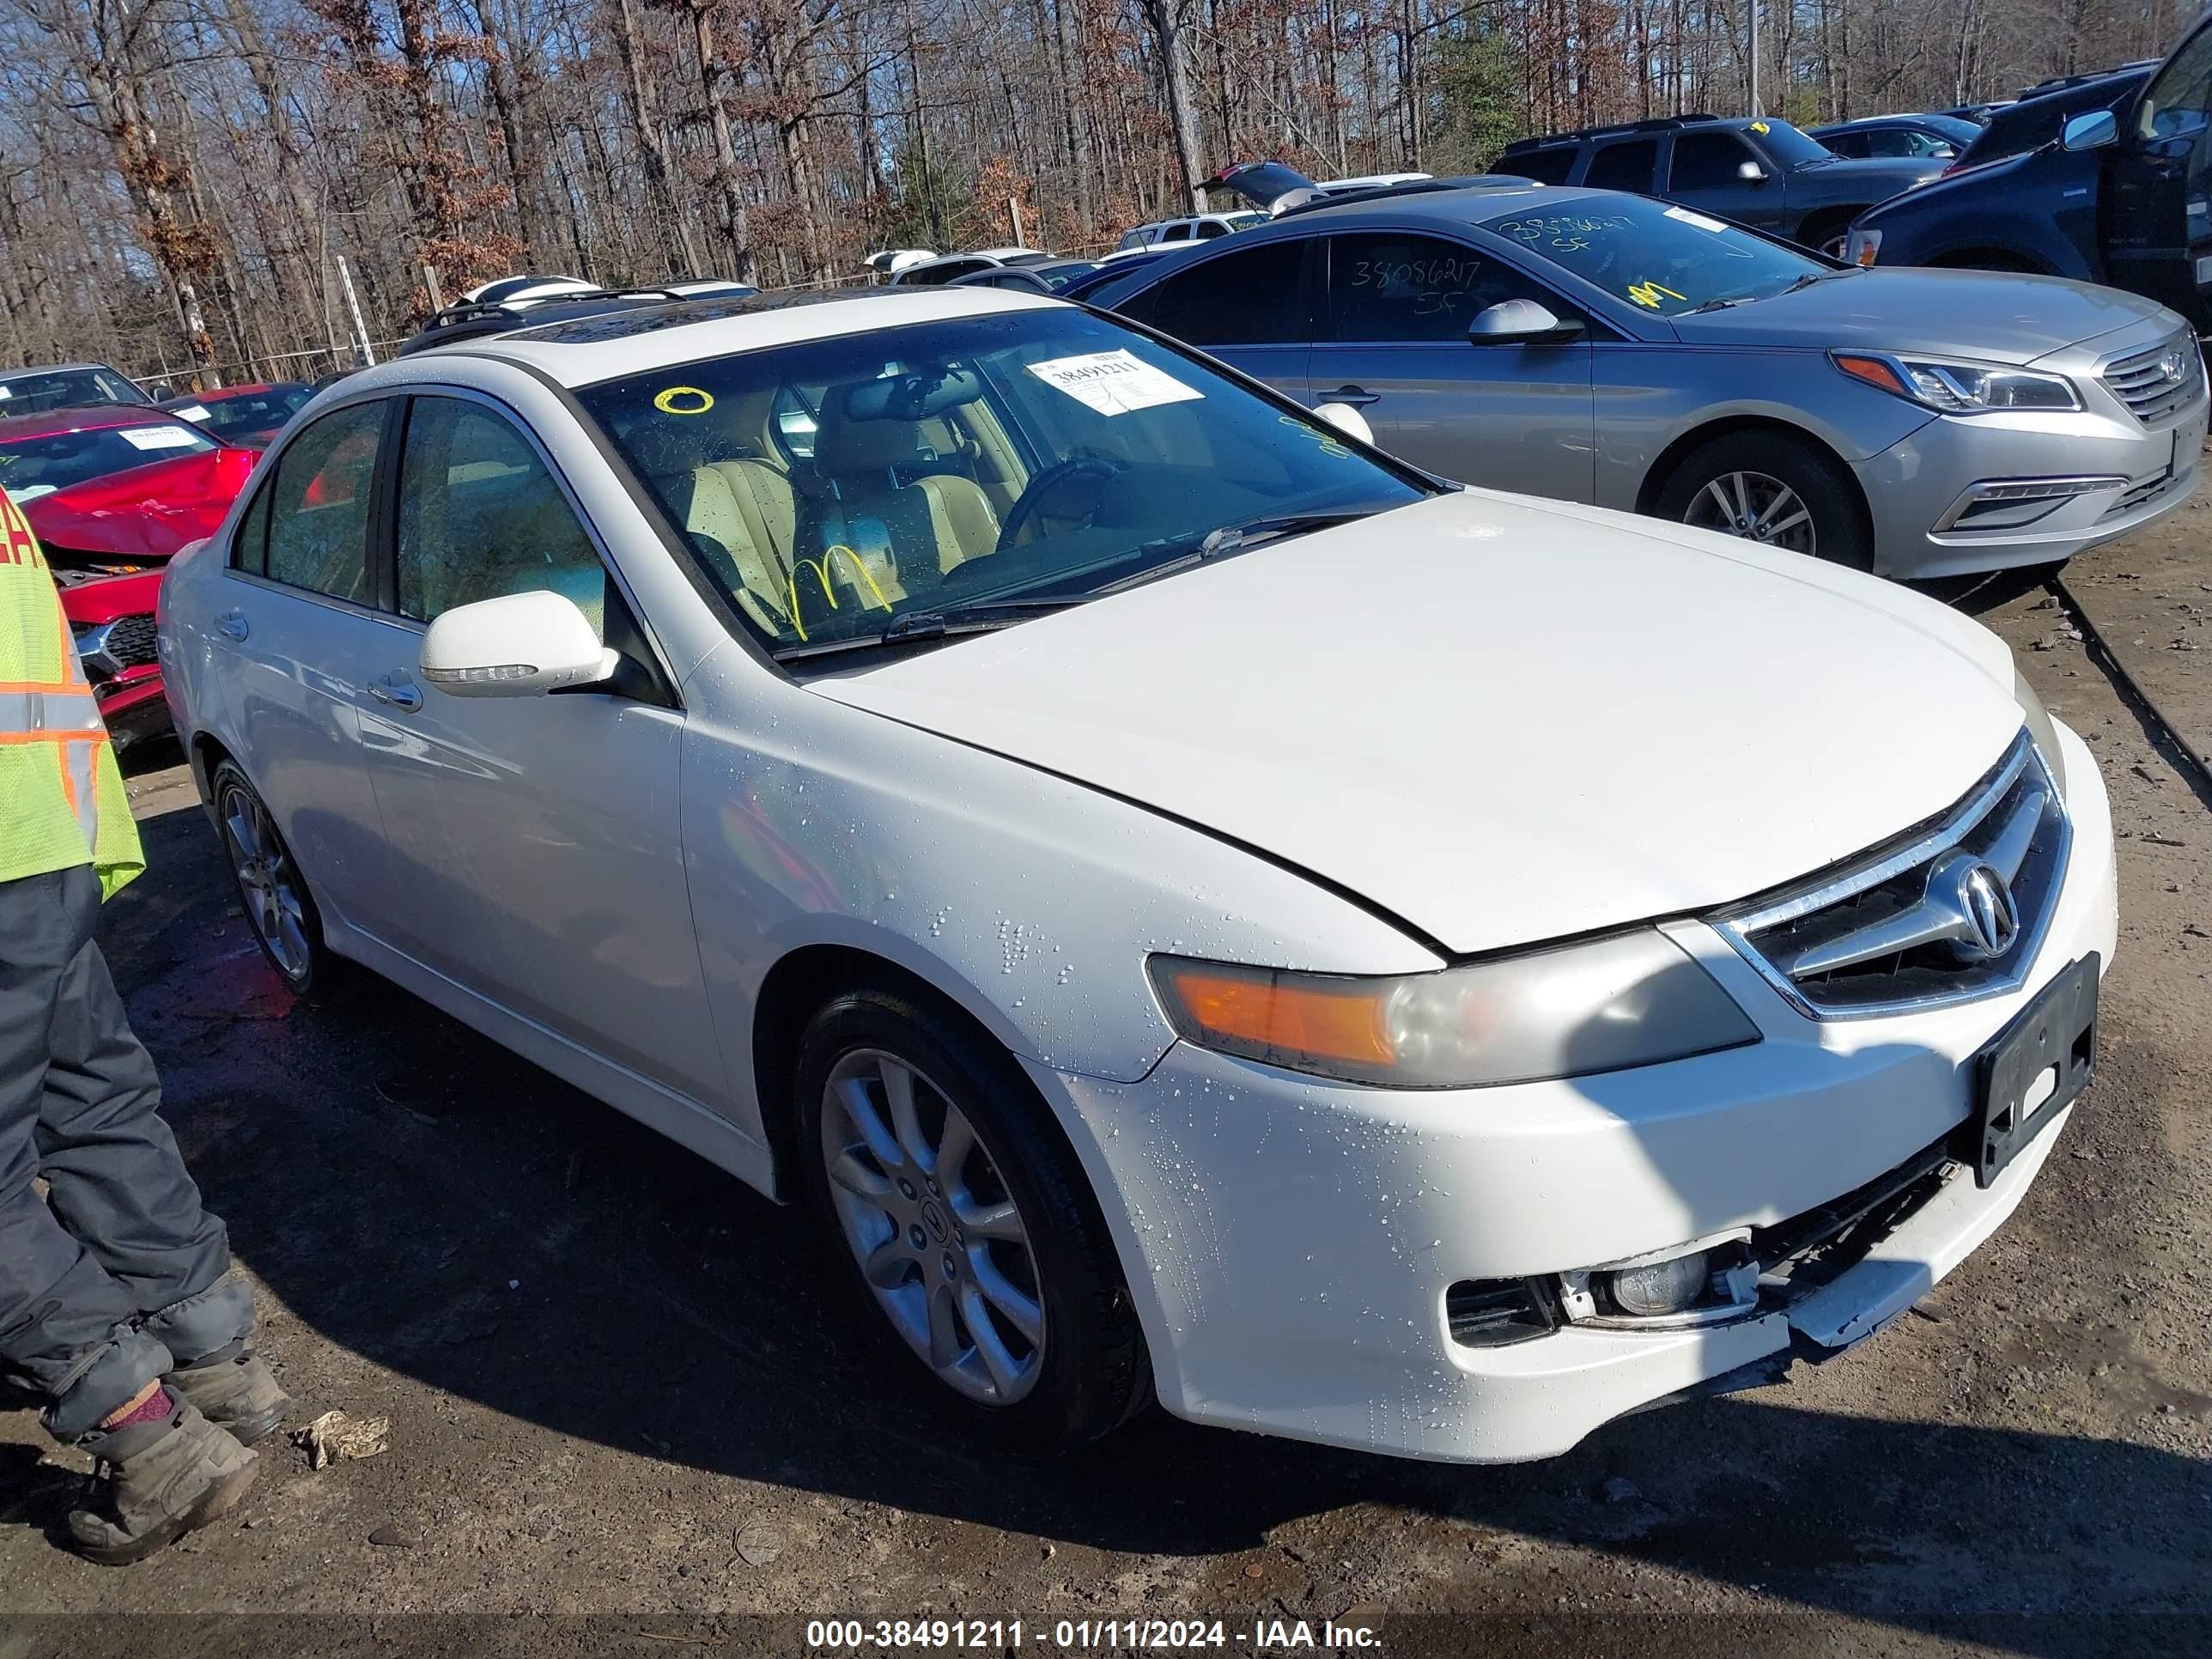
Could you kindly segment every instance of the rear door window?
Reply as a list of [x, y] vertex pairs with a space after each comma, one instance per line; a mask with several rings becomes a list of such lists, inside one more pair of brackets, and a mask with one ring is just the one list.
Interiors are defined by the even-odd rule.
[[1269, 241], [1190, 264], [1176, 259], [1183, 268], [1119, 309], [1184, 342], [1202, 347], [1304, 343], [1312, 338], [1310, 312], [1303, 277], [1308, 240], [1303, 239]]
[[1540, 184], [1565, 185], [1580, 153], [1577, 146], [1570, 144], [1550, 149], [1534, 150], [1501, 159], [1495, 169], [1498, 173], [1528, 178]]
[[1658, 143], [1656, 139], [1642, 139], [1610, 143], [1596, 150], [1583, 182], [1587, 187], [1649, 193], [1655, 186]]
[[361, 604], [368, 602], [368, 555], [375, 466], [387, 402], [380, 399], [336, 410], [306, 427], [280, 456], [269, 488], [265, 540], [241, 538], [240, 556], [259, 559], [258, 574], [292, 587]]

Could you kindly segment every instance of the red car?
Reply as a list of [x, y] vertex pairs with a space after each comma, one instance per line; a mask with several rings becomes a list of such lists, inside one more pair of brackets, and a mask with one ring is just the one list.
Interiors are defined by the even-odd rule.
[[215, 532], [251, 474], [259, 452], [222, 442], [189, 422], [150, 407], [108, 404], [0, 419], [0, 484], [23, 510], [47, 555], [95, 693], [118, 748], [170, 726], [154, 642], [155, 611], [162, 566], [179, 549]]
[[173, 727], [156, 653], [156, 609], [163, 569], [158, 567], [122, 574], [101, 574], [64, 568], [55, 572], [64, 606], [95, 698], [118, 753], [144, 738], [167, 734]]
[[313, 388], [302, 383], [272, 383], [230, 386], [198, 395], [165, 399], [156, 405], [198, 425], [203, 431], [223, 441], [264, 450], [291, 417], [313, 394]]

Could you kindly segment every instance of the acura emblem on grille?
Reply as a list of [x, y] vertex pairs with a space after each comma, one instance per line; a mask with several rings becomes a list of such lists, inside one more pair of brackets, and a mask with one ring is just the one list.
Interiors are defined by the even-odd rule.
[[1948, 860], [1932, 874], [1928, 897], [1954, 914], [1960, 925], [1952, 944], [1955, 952], [1966, 960], [1992, 960], [2002, 957], [2011, 947], [2019, 933], [2019, 917], [2009, 889], [2001, 874], [1987, 863], [1968, 854]]

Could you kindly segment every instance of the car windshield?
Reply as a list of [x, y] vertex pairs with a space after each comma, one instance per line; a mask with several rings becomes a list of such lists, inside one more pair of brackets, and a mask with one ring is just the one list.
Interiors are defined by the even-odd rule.
[[1032, 274], [1056, 293], [1064, 289], [1071, 283], [1098, 270], [1098, 264], [1093, 261], [1068, 261], [1035, 270]]
[[1707, 307], [1765, 298], [1807, 280], [1827, 274], [1832, 269], [1808, 257], [1688, 209], [1638, 197], [1610, 193], [1577, 200], [1563, 210], [1548, 208], [1504, 214], [1482, 222], [1482, 228], [1641, 308], [1670, 317]]
[[134, 384], [117, 372], [98, 368], [22, 372], [0, 378], [0, 416], [42, 413], [52, 410], [106, 403], [143, 404], [152, 401]]
[[220, 447], [190, 426], [164, 416], [144, 423], [48, 434], [21, 439], [0, 439], [0, 487], [20, 503], [107, 475]]
[[1776, 162], [1786, 169], [1832, 161], [1838, 158], [1826, 148], [1786, 121], [1761, 119], [1751, 122], [1749, 130]]
[[1923, 126], [1930, 132], [1939, 135], [1961, 153], [1981, 135], [1982, 127], [1972, 121], [1952, 116], [1938, 114], [1922, 118]]
[[1037, 307], [737, 352], [605, 382], [580, 392], [579, 399], [684, 536], [699, 565], [777, 650], [800, 654], [839, 642], [996, 625], [1260, 538], [1412, 502], [1428, 487], [1341, 443], [1328, 427], [1278, 405], [1198, 359], [1074, 308]]
[[252, 393], [244, 393], [170, 406], [172, 412], [206, 430], [228, 439], [280, 428], [313, 394], [306, 386], [285, 386]]

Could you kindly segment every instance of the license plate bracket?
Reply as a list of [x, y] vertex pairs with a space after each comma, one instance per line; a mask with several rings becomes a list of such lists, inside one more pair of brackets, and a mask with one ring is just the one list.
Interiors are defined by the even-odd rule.
[[[1954, 1155], [1973, 1168], [1978, 1187], [1987, 1188], [2017, 1154], [2038, 1136], [2087, 1086], [2094, 1070], [2100, 953], [2092, 951], [2069, 965], [1975, 1057], [1976, 1108], [1960, 1132]], [[2029, 1103], [2038, 1084], [2055, 1070], [2056, 1078], [2048, 1093]]]

